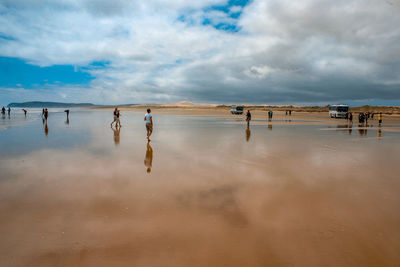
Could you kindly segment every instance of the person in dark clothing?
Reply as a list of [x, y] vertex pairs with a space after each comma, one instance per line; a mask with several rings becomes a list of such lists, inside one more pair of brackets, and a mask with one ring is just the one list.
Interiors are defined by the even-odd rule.
[[44, 119], [46, 122], [47, 125], [48, 113], [49, 115], [48, 110], [48, 109], [46, 109], [48, 108], [44, 109]]
[[251, 120], [251, 114], [249, 109], [246, 114], [246, 119], [247, 125], [249, 125]]
[[6, 110], [4, 106], [3, 105], [1, 113], [4, 115], [5, 115]]

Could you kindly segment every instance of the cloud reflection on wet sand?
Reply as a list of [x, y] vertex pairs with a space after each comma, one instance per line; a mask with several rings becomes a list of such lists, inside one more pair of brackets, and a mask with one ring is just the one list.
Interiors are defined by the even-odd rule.
[[378, 149], [352, 150], [344, 151], [339, 158], [333, 150], [308, 148], [309, 143], [300, 144], [296, 147], [279, 144], [268, 148], [244, 152], [244, 156], [236, 157], [237, 147], [226, 145], [212, 154], [201, 151], [195, 154], [192, 147], [177, 146], [176, 156], [168, 157], [167, 148], [153, 143], [156, 168], [148, 176], [143, 161], [146, 150], [145, 144], [140, 154], [125, 150], [115, 150], [109, 156], [76, 149], [54, 149], [35, 151], [28, 155], [2, 160], [0, 164], [2, 170], [0, 233], [2, 237], [0, 261], [5, 266], [262, 266], [275, 265], [318, 266], [328, 263], [337, 266], [387, 266], [400, 261], [397, 251], [400, 247], [398, 226], [400, 221], [398, 210], [400, 199], [398, 194], [399, 182], [395, 175], [400, 169], [396, 161], [399, 153], [387, 147]]

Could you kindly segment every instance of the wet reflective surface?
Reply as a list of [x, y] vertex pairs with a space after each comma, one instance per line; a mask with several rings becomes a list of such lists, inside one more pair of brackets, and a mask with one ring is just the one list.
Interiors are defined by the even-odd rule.
[[112, 111], [70, 111], [68, 123], [63, 112], [51, 113], [46, 126], [39, 114], [28, 114], [27, 119], [12, 116], [0, 133], [0, 266], [319, 266], [328, 264], [334, 266], [395, 266], [400, 260], [400, 178], [400, 133], [372, 125], [367, 127], [354, 123], [351, 128], [346, 124], [328, 125], [301, 125], [292, 118], [293, 125], [283, 125], [260, 121], [248, 128], [242, 118], [227, 116], [199, 116], [168, 114], [153, 112], [154, 130], [151, 143], [147, 143], [143, 112], [121, 111], [121, 129], [111, 128]]

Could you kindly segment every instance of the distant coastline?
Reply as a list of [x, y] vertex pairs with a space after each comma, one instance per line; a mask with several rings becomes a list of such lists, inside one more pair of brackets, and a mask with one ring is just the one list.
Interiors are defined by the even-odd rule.
[[32, 101], [30, 102], [25, 102], [17, 103], [13, 102], [8, 104], [7, 107], [29, 108], [59, 108], [78, 107], [94, 107], [98, 106], [91, 103], [72, 103], [52, 102]]

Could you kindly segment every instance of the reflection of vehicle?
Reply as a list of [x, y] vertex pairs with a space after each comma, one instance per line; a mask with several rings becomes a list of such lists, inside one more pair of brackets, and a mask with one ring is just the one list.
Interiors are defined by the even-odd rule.
[[244, 106], [232, 106], [231, 109], [231, 113], [234, 114], [243, 114]]
[[345, 118], [347, 113], [349, 112], [349, 106], [347, 105], [331, 105], [329, 108], [329, 114], [331, 118]]

